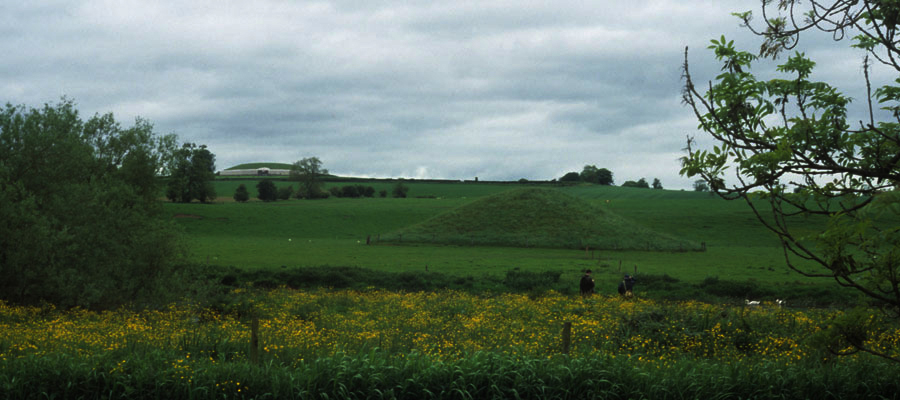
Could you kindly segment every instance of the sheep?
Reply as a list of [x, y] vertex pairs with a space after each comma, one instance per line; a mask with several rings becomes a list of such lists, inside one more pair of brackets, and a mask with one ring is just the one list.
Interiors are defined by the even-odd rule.
[[750, 307], [757, 307], [760, 305], [760, 301], [751, 301], [747, 299], [745, 299], [745, 304]]
[[782, 308], [785, 304], [785, 301], [781, 299], [776, 299], [776, 304], [778, 308]]

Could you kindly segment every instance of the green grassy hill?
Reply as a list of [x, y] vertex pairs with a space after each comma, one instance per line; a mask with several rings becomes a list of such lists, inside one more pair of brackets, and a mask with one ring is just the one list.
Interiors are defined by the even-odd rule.
[[381, 241], [412, 242], [465, 245], [562, 248], [577, 249], [591, 248], [600, 249], [666, 251], [700, 250], [700, 244], [649, 229], [627, 220], [611, 211], [554, 189], [530, 188], [521, 188], [506, 191], [481, 198], [416, 225], [382, 236]]
[[[805, 288], [830, 287], [834, 282], [805, 278], [786, 269], [781, 242], [758, 222], [744, 201], [726, 201], [706, 193], [613, 187], [596, 185], [556, 186], [512, 183], [403, 181], [409, 188], [409, 198], [333, 198], [311, 201], [294, 199], [269, 203], [258, 201], [237, 204], [231, 198], [238, 184], [244, 183], [255, 197], [255, 183], [261, 179], [274, 179], [279, 187], [297, 183], [270, 178], [238, 180], [216, 180], [219, 199], [213, 204], [163, 204], [173, 221], [184, 228], [191, 261], [249, 271], [302, 267], [346, 267], [393, 273], [416, 274], [439, 273], [460, 277], [503, 277], [512, 270], [524, 272], [562, 271], [561, 282], [570, 282], [574, 289], [583, 270], [593, 269], [599, 290], [613, 292], [623, 272], [638, 273], [638, 277], [669, 275], [684, 284], [700, 284], [708, 280], [754, 282], [762, 287], [800, 293]], [[378, 241], [430, 219], [503, 192], [528, 188], [551, 189], [590, 207], [603, 209], [650, 230], [687, 241], [706, 244], [707, 251], [589, 250], [564, 248], [454, 245], [435, 243], [412, 243], [405, 234], [402, 243]], [[823, 226], [823, 219], [805, 218], [796, 221], [794, 225], [813, 232]], [[396, 183], [387, 180], [353, 182], [389, 190]], [[343, 185], [347, 182], [326, 182], [326, 186]], [[645, 286], [642, 295], [652, 295], [651, 290]]]
[[227, 170], [250, 169], [264, 168], [277, 169], [290, 169], [292, 165], [291, 164], [271, 162], [259, 162], [255, 163], [248, 163], [236, 165], [226, 169]]

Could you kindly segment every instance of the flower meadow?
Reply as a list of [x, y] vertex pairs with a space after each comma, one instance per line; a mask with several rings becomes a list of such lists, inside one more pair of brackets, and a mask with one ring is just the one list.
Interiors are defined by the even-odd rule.
[[[206, 307], [185, 303], [158, 310], [92, 312], [79, 309], [60, 311], [51, 306], [25, 307], [0, 304], [0, 398], [389, 398], [664, 398], [729, 397], [754, 398], [856, 397], [893, 398], [900, 396], [900, 364], [865, 353], [837, 357], [824, 347], [837, 344], [827, 340], [833, 324], [847, 319], [846, 311], [780, 308], [768, 303], [756, 308], [685, 301], [676, 303], [600, 296], [585, 298], [549, 293], [541, 295], [501, 294], [476, 295], [452, 291], [408, 293], [384, 291], [289, 290], [253, 291], [238, 288], [228, 296], [235, 301], [228, 306]], [[900, 357], [900, 326], [876, 311], [853, 313], [858, 342], [894, 357]], [[251, 346], [251, 325], [257, 320], [256, 346]]]

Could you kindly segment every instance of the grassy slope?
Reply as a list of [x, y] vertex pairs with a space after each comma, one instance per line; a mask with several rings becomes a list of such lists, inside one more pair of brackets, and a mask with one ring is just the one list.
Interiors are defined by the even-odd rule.
[[292, 165], [291, 164], [271, 162], [260, 162], [256, 163], [249, 163], [232, 166], [226, 170], [247, 169], [265, 168], [276, 169], [290, 169]]
[[660, 233], [628, 221], [606, 207], [595, 206], [592, 202], [571, 196], [558, 190], [545, 188], [517, 188], [477, 199], [472, 202], [391, 234], [390, 240], [425, 243], [490, 245], [518, 247], [536, 247], [582, 249], [587, 247], [597, 249], [635, 249], [661, 251], [698, 250], [699, 244], [679, 239], [671, 235]]
[[[501, 275], [514, 268], [533, 271], [554, 270], [563, 272], [562, 279], [576, 282], [583, 269], [593, 268], [600, 291], [612, 292], [623, 272], [667, 274], [686, 282], [698, 282], [708, 277], [739, 280], [751, 279], [774, 284], [806, 280], [787, 271], [779, 242], [756, 221], [746, 204], [737, 201], [729, 202], [703, 193], [593, 186], [564, 187], [559, 190], [611, 209], [622, 216], [655, 230], [707, 244], [708, 251], [679, 253], [635, 251], [595, 251], [498, 247], [466, 247], [442, 245], [392, 245], [364, 246], [366, 239], [417, 223], [470, 202], [476, 198], [512, 189], [518, 185], [471, 183], [422, 183], [406, 180], [410, 196], [434, 196], [430, 198], [331, 199], [315, 201], [292, 200], [267, 204], [259, 202], [240, 204], [228, 201], [215, 204], [165, 204], [166, 209], [173, 215], [179, 213], [200, 215], [203, 219], [177, 218], [177, 222], [185, 227], [195, 260], [212, 264], [237, 266], [242, 268], [312, 266], [328, 265], [353, 266], [389, 271], [433, 271], [457, 275]], [[223, 200], [228, 200], [239, 182], [253, 188], [256, 181], [217, 181], [218, 192]], [[394, 183], [378, 181], [371, 186], [389, 189]]]

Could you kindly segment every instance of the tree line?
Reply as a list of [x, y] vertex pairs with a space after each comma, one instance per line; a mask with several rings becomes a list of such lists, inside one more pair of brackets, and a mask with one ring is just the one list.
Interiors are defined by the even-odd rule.
[[[594, 165], [585, 165], [581, 172], [568, 172], [558, 180], [561, 182], [584, 182], [610, 186], [614, 185], [613, 172], [606, 168], [599, 168]], [[664, 189], [658, 177], [653, 179], [652, 186], [647, 182], [645, 178], [641, 178], [637, 181], [627, 180], [620, 186], [625, 187]]]

